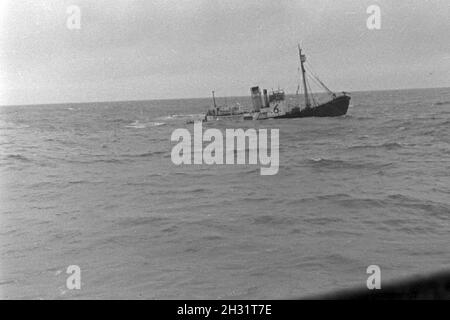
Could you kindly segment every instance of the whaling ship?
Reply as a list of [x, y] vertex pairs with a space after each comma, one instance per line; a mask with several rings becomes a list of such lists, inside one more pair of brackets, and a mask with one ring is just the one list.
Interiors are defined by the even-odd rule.
[[301, 67], [304, 101], [304, 108], [301, 108], [300, 100], [295, 106], [289, 106], [286, 100], [285, 94], [283, 90], [272, 91], [268, 96], [267, 90], [263, 89], [263, 97], [261, 97], [261, 92], [258, 86], [251, 88], [251, 93], [253, 108], [253, 112], [244, 115], [244, 119], [249, 120], [258, 120], [274, 118], [276, 119], [287, 118], [318, 117], [333, 117], [342, 116], [346, 114], [349, 106], [350, 98], [346, 92], [338, 95], [330, 90], [318, 77], [311, 73], [312, 79], [326, 90], [331, 97], [326, 103], [318, 103], [311, 93], [310, 87], [308, 81], [305, 66], [306, 56], [303, 54], [299, 44], [298, 48]]
[[[351, 97], [345, 92], [338, 94], [333, 92], [316, 76], [310, 71], [307, 73], [305, 66], [306, 56], [303, 54], [299, 44], [298, 49], [301, 68], [304, 105], [300, 102], [299, 90], [297, 90], [297, 102], [293, 105], [288, 103], [285, 93], [282, 89], [273, 90], [269, 93], [265, 88], [262, 95], [259, 86], [251, 87], [251, 96], [253, 107], [252, 112], [246, 112], [239, 106], [217, 106], [213, 90], [213, 108], [208, 111], [205, 116], [206, 121], [220, 118], [233, 117], [239, 116], [245, 120], [254, 120], [275, 119], [292, 118], [315, 117], [336, 117], [346, 115]], [[308, 81], [308, 77], [323, 88], [325, 89], [329, 96], [329, 98], [326, 102], [320, 103], [314, 96]]]

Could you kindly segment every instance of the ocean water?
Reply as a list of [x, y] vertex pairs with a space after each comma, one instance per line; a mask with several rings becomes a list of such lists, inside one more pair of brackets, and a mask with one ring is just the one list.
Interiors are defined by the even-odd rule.
[[[171, 132], [177, 128], [194, 128], [185, 122], [194, 119], [210, 105], [209, 99], [150, 101], [0, 107], [0, 297], [35, 299], [109, 298], [188, 299], [251, 299], [304, 297], [340, 289], [365, 286], [368, 265], [380, 265], [383, 283], [406, 276], [450, 269], [450, 89], [414, 90], [353, 93], [348, 115], [344, 117], [232, 122], [223, 120], [204, 124], [208, 128], [278, 128], [280, 132], [280, 169], [276, 176], [260, 176], [258, 166], [243, 165], [237, 166], [175, 166], [171, 161]], [[66, 268], [77, 264], [81, 269], [81, 290], [68, 290]], [[228, 102], [250, 105], [250, 98], [228, 98]]]

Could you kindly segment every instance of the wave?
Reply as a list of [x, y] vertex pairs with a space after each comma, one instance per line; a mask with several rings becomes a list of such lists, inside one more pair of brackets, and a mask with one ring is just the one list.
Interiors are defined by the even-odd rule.
[[32, 160], [28, 158], [27, 157], [20, 154], [11, 154], [4, 156], [3, 160], [16, 160], [24, 162], [31, 162]]
[[423, 200], [401, 194], [388, 195], [387, 200], [397, 205], [413, 209], [418, 209], [423, 211], [430, 215], [447, 219], [448, 217], [448, 212], [450, 212], [450, 205], [445, 203], [428, 200]]
[[369, 149], [376, 148], [374, 149], [381, 148], [391, 150], [401, 148], [403, 147], [403, 145], [399, 143], [393, 142], [388, 142], [386, 143], [385, 143], [377, 145], [369, 145], [371, 144], [365, 145], [354, 145], [347, 147], [350, 149]]
[[17, 123], [5, 121], [0, 120], [0, 129], [8, 130], [23, 129], [31, 127], [29, 125]]
[[307, 160], [307, 162], [314, 167], [328, 169], [380, 169], [387, 166], [391, 166], [391, 163], [377, 163], [361, 161], [347, 160], [331, 159], [319, 158], [312, 158]]
[[166, 116], [164, 116], [156, 118], [156, 120], [173, 120], [180, 119], [193, 118], [197, 118], [202, 117], [205, 115], [201, 113], [197, 114], [174, 114]]
[[446, 127], [450, 125], [450, 120], [446, 120], [441, 123], [437, 125], [442, 126]]
[[446, 105], [450, 105], [450, 101], [440, 101], [433, 104], [437, 106]]
[[140, 158], [150, 157], [152, 156], [165, 154], [167, 152], [165, 151], [148, 151], [148, 152], [137, 154], [126, 154], [122, 155], [123, 157]]
[[205, 193], [210, 192], [210, 190], [205, 188], [203, 188], [199, 187], [201, 188], [196, 188], [191, 190], [187, 190], [182, 193]]
[[142, 123], [137, 120], [126, 126], [124, 127], [129, 128], [138, 129], [142, 129], [150, 127], [156, 127], [165, 125], [167, 123], [161, 122], [148, 122]]
[[252, 221], [256, 224], [271, 225], [269, 226], [276, 225], [292, 225], [294, 221], [291, 217], [287, 217], [270, 215], [260, 215], [262, 216], [255, 217]]
[[115, 163], [119, 164], [123, 164], [127, 162], [122, 159], [113, 158], [109, 159], [98, 159], [84, 162], [87, 163], [110, 163], [114, 164]]
[[106, 156], [93, 156], [89, 159], [58, 159], [58, 160], [70, 163], [85, 164], [101, 163], [118, 164], [125, 164], [133, 162], [135, 158], [144, 158], [156, 156], [161, 155], [165, 155], [167, 151], [150, 151], [142, 153], [134, 154], [122, 154], [117, 156], [113, 158], [109, 158]]
[[344, 221], [344, 219], [336, 217], [307, 217], [303, 219], [303, 221], [310, 224], [322, 226], [327, 225], [338, 223]]
[[60, 161], [73, 164], [88, 164], [99, 163], [118, 164], [123, 164], [127, 163], [127, 161], [123, 159], [113, 158], [107, 158], [105, 159], [94, 159], [84, 160], [64, 159], [57, 159]]
[[376, 117], [364, 116], [356, 116], [349, 114], [347, 114], [343, 116], [338, 118], [339, 119], [344, 118], [344, 119], [346, 118], [354, 120], [371, 120], [376, 119]]
[[247, 196], [246, 196], [240, 199], [241, 200], [246, 203], [249, 202], [255, 202], [260, 203], [264, 201], [270, 201], [274, 199], [271, 197], [267, 197], [261, 196], [263, 197]]
[[[351, 209], [363, 210], [369, 208], [388, 208], [391, 210], [394, 208], [413, 210], [412, 212], [419, 210], [430, 216], [443, 219], [447, 219], [450, 209], [450, 205], [445, 203], [421, 199], [401, 194], [392, 194], [379, 198], [369, 197], [361, 198], [352, 196], [348, 194], [331, 194], [329, 195], [324, 195], [296, 200], [291, 204], [296, 204], [311, 201], [330, 201], [338, 205]], [[399, 220], [403, 222], [403, 218]]]
[[112, 123], [125, 124], [129, 124], [133, 122], [129, 120], [131, 119], [118, 118], [116, 119], [111, 119], [107, 120], [107, 122]]
[[170, 219], [164, 217], [158, 216], [141, 216], [137, 217], [130, 217], [122, 218], [116, 221], [116, 224], [122, 227], [130, 227], [148, 225], [160, 225], [168, 222], [169, 220]]

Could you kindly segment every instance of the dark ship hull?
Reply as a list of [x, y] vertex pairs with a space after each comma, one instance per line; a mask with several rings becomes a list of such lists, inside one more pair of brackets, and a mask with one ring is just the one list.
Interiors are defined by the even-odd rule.
[[288, 113], [275, 117], [276, 119], [289, 118], [317, 117], [335, 117], [342, 116], [346, 114], [349, 106], [350, 97], [346, 95], [341, 96], [337, 97], [330, 101], [320, 105], [300, 110], [299, 108], [294, 109]]

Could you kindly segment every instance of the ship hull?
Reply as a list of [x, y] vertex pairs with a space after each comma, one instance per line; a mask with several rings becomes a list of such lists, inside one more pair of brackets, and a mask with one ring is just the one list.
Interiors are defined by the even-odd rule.
[[350, 96], [345, 95], [334, 98], [334, 99], [330, 101], [320, 105], [306, 109], [298, 110], [293, 110], [285, 114], [275, 117], [276, 119], [289, 118], [317, 117], [335, 117], [342, 116], [346, 114], [348, 110], [350, 100]]
[[237, 120], [241, 119], [244, 115], [243, 111], [242, 113], [235, 114], [231, 115], [206, 115], [205, 120], [206, 118], [206, 121], [226, 120]]

